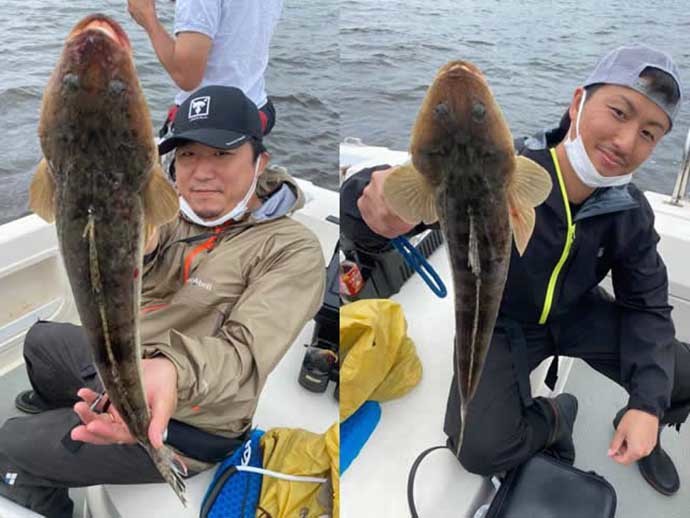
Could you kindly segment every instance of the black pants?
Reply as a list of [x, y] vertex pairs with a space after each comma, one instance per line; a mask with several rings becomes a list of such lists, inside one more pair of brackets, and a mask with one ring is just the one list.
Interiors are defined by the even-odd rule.
[[87, 341], [82, 329], [73, 325], [38, 321], [28, 332], [24, 346], [24, 357], [32, 386], [45, 402], [57, 408], [35, 415], [8, 419], [0, 429], [0, 472], [5, 478], [5, 482], [0, 481], [0, 494], [49, 518], [72, 518], [73, 504], [68, 495], [68, 488], [104, 484], [130, 484], [162, 482], [162, 478], [145, 451], [139, 445], [119, 445], [99, 446], [71, 441], [69, 431], [81, 421], [70, 407], [80, 399], [75, 395], [78, 389], [85, 386], [100, 392], [101, 385], [93, 366]]
[[[529, 373], [558, 348], [558, 353], [565, 356], [581, 358], [596, 370], [628, 390], [621, 380], [620, 372], [618, 326], [618, 313], [614, 304], [596, 290], [577, 310], [571, 317], [545, 326], [522, 326], [527, 351], [517, 356], [505, 327], [497, 324], [476, 394], [468, 407], [467, 420], [459, 460], [468, 471], [487, 476], [513, 468], [545, 448], [551, 432], [553, 417], [545, 414], [545, 405], [533, 404], [529, 392]], [[675, 382], [671, 397], [671, 406], [665, 413], [662, 424], [679, 424], [685, 421], [690, 411], [690, 346], [675, 342]], [[459, 401], [456, 373], [454, 373], [448, 399], [444, 428], [452, 447], [456, 444], [460, 428]]]

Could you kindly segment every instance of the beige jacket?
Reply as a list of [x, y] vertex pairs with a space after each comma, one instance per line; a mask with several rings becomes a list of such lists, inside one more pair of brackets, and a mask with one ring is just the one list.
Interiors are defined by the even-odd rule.
[[257, 194], [265, 203], [243, 222], [215, 229], [198, 226], [180, 218], [162, 227], [158, 248], [145, 262], [142, 291], [141, 338], [145, 358], [161, 353], [173, 362], [178, 371], [178, 405], [174, 418], [213, 433], [231, 437], [240, 435], [250, 427], [260, 393], [269, 374], [280, 360], [303, 327], [315, 314], [321, 305], [325, 282], [325, 267], [319, 241], [311, 231], [285, 215], [303, 206], [303, 196], [296, 184], [281, 168], [269, 168], [259, 178]]

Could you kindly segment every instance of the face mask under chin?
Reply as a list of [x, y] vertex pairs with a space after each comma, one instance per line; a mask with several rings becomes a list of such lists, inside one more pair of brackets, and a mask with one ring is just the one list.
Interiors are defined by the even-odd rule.
[[213, 220], [207, 220], [200, 217], [182, 196], [179, 196], [180, 210], [185, 218], [189, 221], [198, 225], [210, 228], [218, 226], [231, 220], [239, 220], [246, 213], [248, 204], [250, 199], [255, 192], [258, 175], [258, 171], [260, 162], [260, 158], [257, 157], [252, 182], [247, 192], [244, 197], [233, 209], [222, 216]]
[[569, 131], [564, 142], [566, 154], [571, 165], [581, 182], [591, 188], [596, 188], [620, 186], [628, 184], [632, 178], [632, 173], [624, 175], [610, 177], [604, 176], [599, 173], [590, 159], [587, 153], [579, 131], [579, 124], [585, 102], [587, 91], [584, 90], [579, 106], [577, 118], [575, 124], [575, 139], [571, 139]]

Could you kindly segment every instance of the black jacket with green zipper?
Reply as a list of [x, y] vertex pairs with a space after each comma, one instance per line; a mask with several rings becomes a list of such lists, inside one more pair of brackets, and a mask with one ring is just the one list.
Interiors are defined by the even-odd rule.
[[585, 294], [597, 286], [610, 271], [617, 306], [621, 309], [620, 336], [620, 359], [621, 379], [628, 386], [630, 394], [629, 407], [650, 412], [660, 417], [669, 404], [673, 381], [673, 358], [672, 343], [675, 333], [668, 297], [668, 282], [666, 266], [656, 250], [659, 237], [654, 228], [654, 212], [643, 194], [634, 184], [618, 187], [597, 189], [579, 208], [569, 204], [557, 169], [555, 152], [542, 143], [532, 140], [521, 150], [522, 154], [543, 166], [552, 175], [553, 189], [546, 201], [536, 209], [535, 229], [523, 257], [519, 256], [514, 247], [500, 311], [502, 315], [523, 323], [542, 324], [568, 316]]

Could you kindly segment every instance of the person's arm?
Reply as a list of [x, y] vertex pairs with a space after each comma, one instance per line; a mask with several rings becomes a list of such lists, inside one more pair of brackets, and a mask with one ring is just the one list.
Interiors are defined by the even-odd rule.
[[383, 195], [383, 186], [386, 176], [391, 172], [392, 168], [373, 170], [370, 175], [370, 180], [364, 188], [356, 202], [358, 208], [362, 218], [369, 228], [379, 235], [388, 238], [394, 238], [407, 233], [414, 229], [417, 224], [412, 224], [405, 221], [401, 218], [388, 206]]
[[653, 211], [642, 195], [639, 200], [643, 205], [636, 215], [633, 228], [623, 228], [628, 245], [612, 267], [612, 277], [617, 306], [621, 310], [620, 348], [621, 379], [629, 392], [628, 411], [620, 422], [609, 453], [615, 460], [627, 464], [648, 454], [656, 443], [659, 420], [669, 405], [673, 381], [673, 354], [672, 345], [675, 332], [671, 316], [672, 307], [668, 303], [668, 281], [666, 268], [657, 251], [658, 235], [654, 229]]
[[[168, 343], [149, 343], [144, 346], [145, 356], [153, 353], [165, 356], [175, 365], [178, 376], [178, 410], [194, 409], [194, 415], [212, 414], [237, 397], [244, 402], [256, 398], [269, 374], [278, 363], [308, 320], [318, 311], [323, 297], [325, 285], [325, 266], [319, 241], [312, 236], [293, 239], [286, 245], [280, 245], [281, 235], [277, 233], [274, 251], [252, 267], [246, 287], [214, 336], [189, 336], [172, 329], [168, 335]], [[179, 311], [182, 319], [189, 311], [189, 302], [180, 301], [165, 308], [169, 316]], [[213, 306], [205, 309], [213, 311]]]
[[341, 234], [357, 245], [358, 249], [376, 253], [391, 249], [390, 239], [402, 235], [412, 236], [431, 228], [435, 229], [439, 228], [438, 222], [431, 225], [420, 223], [415, 226], [409, 224], [397, 216], [385, 203], [382, 193], [382, 187], [385, 177], [392, 168], [388, 165], [381, 165], [360, 170], [351, 176], [342, 184], [340, 191], [340, 226]]
[[[155, 0], [128, 0], [128, 8], [131, 16], [147, 33], [160, 62], [178, 87], [184, 90], [189, 91], [196, 89], [200, 84], [203, 78], [213, 41], [214, 32], [212, 27], [204, 27], [200, 22], [198, 30], [180, 31], [174, 39], [166, 30], [158, 19], [155, 8]], [[216, 1], [210, 2], [212, 9], [215, 3], [219, 10], [219, 5]]]

